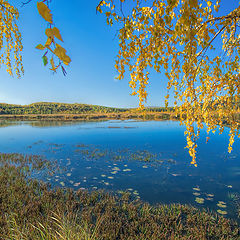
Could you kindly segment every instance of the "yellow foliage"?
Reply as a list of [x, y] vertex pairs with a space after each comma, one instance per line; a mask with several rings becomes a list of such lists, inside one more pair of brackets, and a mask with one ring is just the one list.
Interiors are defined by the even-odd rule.
[[[44, 58], [45, 56], [46, 58], [48, 53], [53, 54], [50, 61], [51, 66], [50, 70], [56, 72], [57, 69], [61, 66], [64, 75], [67, 73], [62, 65], [63, 62], [66, 66], [67, 64], [68, 66], [71, 61], [70, 56], [66, 55], [66, 51], [63, 47], [56, 43], [56, 40], [59, 40], [63, 42], [63, 40], [60, 31], [56, 26], [52, 27], [53, 21], [52, 15], [50, 10], [45, 3], [41, 2], [37, 2], [37, 6], [39, 13], [44, 19], [50, 23], [50, 24], [49, 28], [46, 28], [45, 33], [46, 37], [47, 35], [47, 40], [44, 46], [40, 44], [35, 48], [42, 50], [46, 50], [44, 54]], [[60, 60], [60, 63], [56, 66], [55, 67], [54, 60], [54, 56]], [[47, 65], [47, 61], [45, 61], [43, 65]]]
[[53, 29], [49, 28], [48, 27], [45, 31], [46, 36], [48, 36], [48, 38], [53, 39], [54, 39], [54, 34]]
[[0, 66], [5, 65], [7, 69], [6, 70], [12, 77], [15, 73], [19, 78], [24, 72], [22, 62], [22, 58], [21, 51], [23, 50], [21, 33], [19, 31], [18, 27], [17, 22], [19, 15], [18, 10], [14, 7], [6, 0], [0, 0], [0, 53], [1, 51], [0, 60]]
[[64, 64], [69, 65], [69, 64], [71, 61], [70, 57], [66, 55], [66, 50], [58, 44], [56, 44], [56, 47], [54, 51], [54, 54], [59, 57], [59, 59], [63, 61]]
[[62, 35], [61, 37], [60, 30], [56, 27], [55, 27], [51, 30], [53, 31], [53, 35], [57, 38], [63, 42]]
[[[1, 53], [0, 58], [0, 65], [6, 65], [6, 70], [10, 75], [14, 75], [14, 73], [20, 78], [24, 73], [24, 68], [23, 70], [21, 51], [23, 50], [21, 34], [18, 29], [17, 22], [19, 16], [18, 9], [14, 7], [6, 0], [0, 0], [0, 49]], [[36, 49], [44, 51], [42, 58], [45, 67], [48, 63], [48, 55], [52, 54], [50, 62], [52, 66], [51, 70], [55, 72], [60, 66], [65, 76], [66, 71], [61, 64], [63, 63], [67, 65], [71, 62], [70, 57], [66, 55], [66, 50], [56, 43], [56, 39], [57, 40], [63, 41], [60, 31], [56, 26], [52, 27], [53, 21], [52, 15], [50, 10], [44, 2], [48, 2], [48, 0], [37, 2], [37, 8], [39, 13], [48, 23], [48, 27], [45, 32], [47, 39], [45, 44], [37, 44]], [[53, 57], [58, 58], [59, 62], [58, 66], [55, 66], [54, 62]]]
[[35, 49], [44, 50], [46, 47], [41, 44], [39, 44], [35, 47], [37, 48]]
[[52, 24], [53, 22], [52, 15], [50, 10], [47, 5], [43, 2], [37, 2], [37, 8], [40, 15], [48, 22]]
[[[219, 0], [202, 1], [194, 0], [154, 0], [150, 2], [137, 0], [132, 2], [132, 11], [127, 15], [123, 15], [123, 7], [117, 9], [114, 5], [114, 0], [104, 0], [99, 4], [97, 10], [101, 12], [106, 9], [107, 23], [111, 25], [115, 22], [122, 26], [119, 31], [119, 49], [115, 66], [119, 74], [118, 79], [123, 79], [126, 72], [130, 72], [130, 78], [129, 85], [132, 89], [132, 95], [138, 95], [140, 108], [142, 109], [147, 98], [146, 88], [149, 82], [149, 69], [154, 68], [158, 73], [163, 72], [168, 80], [168, 93], [173, 94], [176, 113], [180, 118], [180, 122], [186, 126], [187, 148], [192, 159], [191, 164], [197, 167], [196, 158], [197, 140], [199, 136], [199, 132], [205, 122], [208, 131], [215, 132], [218, 128], [221, 134], [226, 126], [230, 127], [229, 152], [231, 152], [235, 135], [240, 137], [239, 130], [240, 124], [235, 115], [240, 113], [239, 107], [240, 103], [240, 34], [239, 30], [240, 16], [240, 6], [228, 14], [221, 16], [217, 13], [220, 5]], [[215, 43], [222, 46], [222, 52], [213, 50]], [[169, 96], [168, 94], [165, 101], [167, 106]]]

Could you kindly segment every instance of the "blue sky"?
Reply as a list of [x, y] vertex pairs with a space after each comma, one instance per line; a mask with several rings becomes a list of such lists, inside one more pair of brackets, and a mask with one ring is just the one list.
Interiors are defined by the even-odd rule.
[[[0, 70], [0, 102], [23, 104], [42, 101], [74, 103], [84, 103], [118, 107], [138, 107], [138, 101], [137, 97], [130, 96], [131, 90], [128, 85], [129, 78], [127, 75], [124, 80], [117, 81], [113, 78], [118, 74], [114, 68], [114, 62], [118, 49], [118, 39], [114, 37], [117, 29], [107, 25], [103, 14], [96, 14], [96, 6], [100, 0], [85, 0], [87, 1], [73, 0], [69, 1], [63, 0], [52, 0], [50, 7], [53, 13], [55, 25], [60, 29], [64, 42], [64, 46], [67, 50], [67, 54], [71, 57], [72, 62], [67, 69], [68, 74], [65, 78], [60, 71], [56, 74], [52, 74], [47, 67], [43, 66], [41, 57], [42, 52], [35, 49], [35, 46], [46, 41], [45, 33], [46, 23], [38, 14], [36, 6], [37, 1], [33, 0], [31, 3], [20, 9], [20, 17], [19, 26], [22, 33], [24, 49], [23, 56], [25, 75], [20, 79], [9, 77], [2, 66]], [[163, 106], [166, 92], [166, 81], [163, 75], [153, 73], [150, 78], [150, 82], [147, 89], [149, 94], [147, 104], [149, 106]], [[222, 12], [227, 13], [240, 3], [235, 0], [222, 0], [223, 4]], [[14, 0], [13, 3], [20, 7], [22, 0]]]

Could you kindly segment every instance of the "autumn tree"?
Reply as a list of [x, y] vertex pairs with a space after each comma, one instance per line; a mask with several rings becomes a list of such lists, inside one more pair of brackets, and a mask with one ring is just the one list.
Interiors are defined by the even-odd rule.
[[[132, 89], [132, 95], [138, 95], [140, 109], [142, 109], [147, 98], [146, 88], [150, 80], [149, 73], [151, 68], [159, 73], [163, 72], [168, 80], [168, 93], [166, 97], [167, 106], [170, 93], [175, 97], [174, 105], [176, 114], [180, 116], [181, 123], [186, 125], [187, 147], [192, 158], [192, 163], [197, 167], [196, 158], [197, 138], [205, 122], [208, 132], [218, 129], [222, 132], [226, 126], [230, 126], [230, 139], [228, 149], [231, 153], [235, 135], [239, 137], [239, 123], [236, 118], [238, 111], [240, 84], [239, 62], [240, 44], [239, 22], [240, 16], [240, 7], [234, 9], [225, 15], [220, 15], [218, 11], [221, 6], [220, 0], [147, 0], [102, 0], [97, 7], [97, 11], [105, 13], [109, 25], [117, 24], [120, 29], [118, 33], [119, 43], [119, 49], [115, 66], [119, 74], [118, 78], [123, 79], [126, 74], [130, 75], [129, 85]], [[21, 53], [22, 49], [21, 36], [16, 21], [19, 15], [17, 10], [6, 0], [0, 0], [0, 49], [1, 53], [0, 64], [6, 64], [8, 73], [12, 75], [14, 69], [17, 76], [23, 74], [22, 60]], [[68, 65], [71, 60], [66, 54], [66, 50], [60, 45], [62, 38], [59, 30], [54, 24], [51, 12], [48, 6], [48, 0], [42, 0], [37, 3], [39, 14], [45, 19], [47, 26], [45, 33], [47, 42], [38, 44], [37, 48], [43, 51], [43, 61], [45, 65], [50, 61], [52, 71], [56, 71], [60, 66], [65, 74], [63, 64]]]
[[[20, 78], [24, 74], [24, 70], [22, 62], [22, 57], [21, 53], [23, 49], [22, 43], [22, 39], [21, 34], [18, 27], [17, 22], [19, 15], [18, 9], [12, 4], [10, 2], [14, 3], [14, 1], [0, 0], [0, 65], [6, 65], [7, 72], [11, 75], [15, 75]], [[45, 66], [48, 64], [48, 59], [50, 59], [51, 66], [50, 70], [56, 72], [58, 68], [62, 68], [63, 74], [66, 74], [66, 71], [63, 65], [68, 65], [71, 61], [70, 57], [66, 54], [66, 50], [61, 46], [59, 42], [63, 42], [63, 40], [59, 29], [55, 26], [51, 12], [48, 6], [49, 4], [49, 0], [45, 0], [37, 2], [37, 8], [39, 13], [45, 21], [46, 29], [44, 34], [46, 35], [46, 42], [38, 44], [36, 48], [43, 51], [42, 59]], [[23, 6], [32, 2], [32, 0], [27, 1], [22, 3]]]
[[239, 60], [240, 46], [240, 34], [239, 30], [240, 12], [240, 6], [225, 15], [221, 15], [217, 12], [221, 6], [220, 0], [154, 0], [150, 1], [140, 0], [127, 1], [123, 0], [104, 0], [99, 3], [97, 10], [105, 13], [108, 25], [117, 24], [120, 29], [118, 33], [119, 43], [119, 50], [115, 66], [119, 74], [119, 79], [123, 79], [125, 74], [129, 74], [131, 79], [129, 84], [132, 89], [132, 95], [138, 95], [140, 108], [143, 108], [147, 95], [146, 87], [150, 81], [149, 74], [149, 69], [153, 68], [159, 73], [163, 72], [168, 80], [166, 103], [168, 105], [169, 94], [173, 94], [175, 110], [180, 117], [181, 123], [186, 125], [187, 147], [192, 158], [192, 163], [197, 167], [196, 158], [197, 139], [204, 122], [207, 126], [207, 132], [219, 129], [221, 134], [226, 126], [230, 126], [230, 139], [228, 149], [231, 153], [235, 135], [239, 136], [239, 122], [235, 119], [238, 112], [238, 107], [240, 88], [240, 64]]

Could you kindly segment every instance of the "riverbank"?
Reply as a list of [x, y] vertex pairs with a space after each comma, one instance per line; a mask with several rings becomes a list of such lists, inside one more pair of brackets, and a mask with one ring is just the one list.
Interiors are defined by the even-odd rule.
[[121, 120], [134, 119], [139, 120], [137, 119], [144, 120], [176, 120], [179, 118], [172, 112], [125, 112], [121, 113], [98, 113], [76, 114], [28, 114], [20, 115], [8, 114], [4, 114], [0, 115], [0, 120], [20, 120], [24, 121], [33, 120], [38, 120], [71, 121], [79, 121], [100, 120]]
[[21, 239], [44, 239], [48, 240], [57, 239], [67, 239], [71, 240], [90, 239], [118, 239], [122, 240], [131, 239], [219, 239], [239, 239], [239, 227], [237, 223], [231, 220], [204, 209], [200, 210], [188, 205], [173, 204], [152, 206], [139, 200], [132, 199], [129, 193], [125, 192], [117, 195], [113, 193], [108, 193], [101, 191], [97, 191], [89, 192], [81, 189], [74, 191], [69, 188], [58, 188], [52, 189], [51, 186], [39, 181], [29, 178], [32, 171], [39, 171], [50, 167], [49, 162], [37, 156], [27, 156], [19, 154], [1, 154], [0, 159], [0, 200], [0, 239], [4, 240]]

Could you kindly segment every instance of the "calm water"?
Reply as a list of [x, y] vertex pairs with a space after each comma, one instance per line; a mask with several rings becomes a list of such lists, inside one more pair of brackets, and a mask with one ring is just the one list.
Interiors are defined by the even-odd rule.
[[[228, 130], [221, 135], [217, 134], [210, 134], [210, 140], [206, 145], [206, 133], [202, 132], [198, 145], [197, 168], [190, 165], [191, 160], [185, 147], [184, 127], [175, 121], [151, 121], [147, 122], [129, 121], [83, 122], [69, 123], [44, 121], [46, 122], [1, 122], [0, 127], [0, 152], [8, 153], [13, 152], [44, 155], [51, 161], [57, 160], [60, 170], [53, 176], [35, 175], [43, 180], [50, 182], [52, 186], [71, 187], [76, 190], [82, 188], [91, 190], [98, 189], [104, 189], [116, 192], [129, 190], [134, 198], [138, 198], [151, 203], [186, 203], [198, 207], [206, 207], [213, 211], [222, 210], [227, 212], [227, 217], [236, 218], [236, 203], [240, 197], [240, 141], [236, 139], [232, 154], [227, 154]], [[221, 207], [217, 206], [220, 201], [226, 202]], [[196, 198], [201, 198], [200, 203], [196, 203]]]

